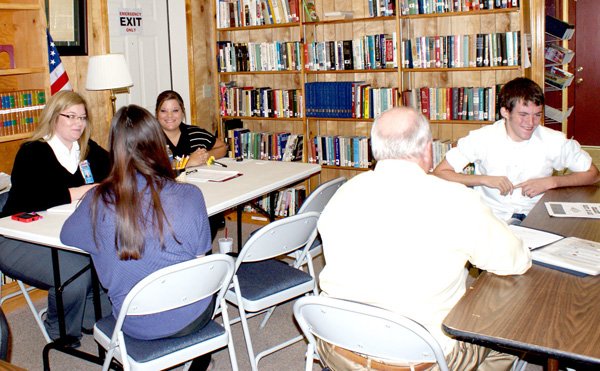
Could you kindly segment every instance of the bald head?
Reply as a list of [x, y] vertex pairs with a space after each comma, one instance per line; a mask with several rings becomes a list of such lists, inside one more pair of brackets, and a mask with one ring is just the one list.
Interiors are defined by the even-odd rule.
[[371, 132], [372, 150], [375, 159], [379, 161], [387, 159], [402, 159], [409, 160], [420, 163], [425, 162], [422, 166], [429, 166], [426, 170], [429, 170], [431, 160], [431, 133], [427, 119], [420, 113], [414, 109], [409, 107], [396, 107], [385, 112], [378, 117], [375, 121]]

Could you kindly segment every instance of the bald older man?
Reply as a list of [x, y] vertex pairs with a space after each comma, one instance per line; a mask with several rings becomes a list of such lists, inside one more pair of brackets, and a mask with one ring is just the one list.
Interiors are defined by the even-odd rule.
[[[501, 275], [523, 274], [531, 265], [530, 251], [511, 232], [505, 223], [496, 218], [477, 193], [461, 184], [450, 182], [428, 174], [432, 166], [432, 139], [428, 121], [421, 114], [410, 108], [401, 107], [389, 110], [376, 119], [371, 132], [372, 151], [377, 163], [375, 169], [356, 176], [343, 185], [332, 198], [321, 215], [318, 226], [323, 242], [326, 264], [320, 276], [320, 285], [325, 295], [375, 305], [407, 316], [423, 324], [438, 341], [444, 351], [450, 367], [455, 370], [509, 370], [516, 358], [471, 344], [455, 341], [443, 333], [441, 324], [446, 315], [465, 292], [467, 275], [465, 266], [468, 261], [479, 268]], [[406, 365], [387, 365], [321, 342], [320, 350], [326, 363], [334, 370], [356, 370], [367, 369], [367, 360], [373, 369], [406, 370]], [[415, 369], [430, 369], [431, 364], [416, 365]]]

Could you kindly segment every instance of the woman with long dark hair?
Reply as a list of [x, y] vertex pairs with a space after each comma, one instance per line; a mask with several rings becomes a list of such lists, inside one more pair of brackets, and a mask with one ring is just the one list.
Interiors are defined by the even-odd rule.
[[[61, 232], [62, 242], [90, 252], [101, 283], [107, 290], [113, 306], [113, 316], [117, 318], [124, 299], [134, 285], [150, 274], [162, 268], [201, 256], [211, 249], [209, 224], [203, 195], [196, 186], [176, 182], [167, 156], [165, 140], [159, 122], [146, 110], [133, 104], [120, 109], [112, 120], [109, 143], [109, 150], [113, 166], [108, 177], [83, 199], [77, 209], [66, 221]], [[201, 328], [211, 319], [214, 302], [209, 298], [181, 308], [158, 314], [126, 318], [122, 330], [131, 337], [148, 340], [158, 338], [183, 336]], [[193, 369], [204, 369], [210, 361], [210, 355], [194, 360]]]

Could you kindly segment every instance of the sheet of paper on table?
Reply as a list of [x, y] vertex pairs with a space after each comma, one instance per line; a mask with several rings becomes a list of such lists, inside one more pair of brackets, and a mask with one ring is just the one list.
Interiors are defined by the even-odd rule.
[[518, 225], [509, 225], [509, 229], [513, 230], [513, 233], [522, 239], [525, 246], [532, 250], [536, 249], [540, 247], [545, 246], [564, 238], [564, 236], [559, 235], [549, 232], [544, 231], [537, 229], [525, 227]]
[[550, 216], [557, 217], [565, 217], [588, 218], [596, 218], [600, 219], [600, 203], [589, 203], [567, 202], [545, 202], [546, 208]]
[[242, 175], [243, 174], [237, 171], [225, 170], [217, 170], [201, 168], [197, 168], [186, 171], [186, 181], [195, 182], [223, 182]]

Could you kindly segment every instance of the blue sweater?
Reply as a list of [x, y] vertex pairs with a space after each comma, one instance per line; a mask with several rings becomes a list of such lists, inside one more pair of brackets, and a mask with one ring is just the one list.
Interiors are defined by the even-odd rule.
[[[165, 249], [161, 249], [158, 232], [152, 226], [147, 228], [145, 234], [145, 248], [142, 258], [138, 260], [119, 260], [114, 244], [115, 238], [115, 215], [113, 207], [106, 207], [103, 202], [99, 202], [97, 224], [97, 246], [92, 235], [91, 195], [89, 191], [75, 211], [66, 221], [61, 232], [61, 241], [68, 245], [75, 246], [90, 253], [102, 285], [106, 288], [113, 307], [112, 311], [114, 318], [118, 317], [123, 301], [134, 285], [150, 274], [162, 268], [195, 258], [211, 249], [210, 231], [205, 203], [201, 191], [193, 185], [169, 182], [160, 194], [162, 205], [171, 228], [181, 245], [176, 242], [168, 226], [164, 228]], [[153, 315], [129, 317], [124, 321], [123, 330], [127, 335], [140, 339], [152, 339], [170, 336], [185, 327], [202, 314], [207, 309], [210, 297], [199, 302], [180, 308]], [[149, 193], [144, 192], [143, 205], [148, 205]], [[144, 183], [139, 186], [140, 192], [145, 184], [140, 176], [137, 183]], [[150, 211], [142, 213], [150, 219]], [[192, 286], [202, 282], [190, 282]]]

